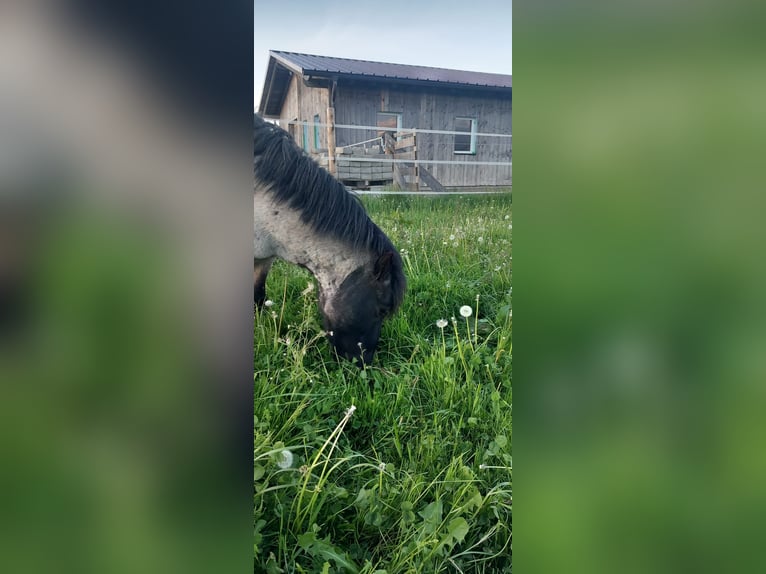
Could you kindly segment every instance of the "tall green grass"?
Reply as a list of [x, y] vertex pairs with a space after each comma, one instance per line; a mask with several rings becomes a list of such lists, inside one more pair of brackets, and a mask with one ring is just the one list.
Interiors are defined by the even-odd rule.
[[[254, 520], [255, 572], [286, 572], [358, 573], [511, 572], [512, 460], [512, 225], [510, 195], [430, 198], [400, 196], [363, 199], [369, 213], [402, 252], [409, 289], [400, 312], [385, 324], [374, 365], [363, 370], [334, 359], [322, 334], [312, 276], [297, 267], [277, 261], [267, 283], [267, 295], [274, 304], [255, 315]], [[470, 306], [470, 317], [459, 314], [462, 306]]]

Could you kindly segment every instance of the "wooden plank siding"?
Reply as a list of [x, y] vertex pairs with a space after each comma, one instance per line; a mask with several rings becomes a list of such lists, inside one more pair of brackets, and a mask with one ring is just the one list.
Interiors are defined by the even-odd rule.
[[[292, 76], [285, 101], [279, 119], [280, 124], [286, 128], [288, 122], [296, 120], [300, 122], [308, 122], [308, 151], [319, 160], [321, 156], [326, 156], [320, 160], [320, 165], [327, 167], [327, 130], [323, 127], [319, 127], [319, 148], [315, 147], [314, 134], [314, 117], [318, 114], [321, 124], [326, 124], [328, 120], [327, 115], [327, 110], [329, 103], [329, 92], [327, 88], [305, 86], [299, 75]], [[297, 136], [297, 143], [306, 150], [302, 136], [303, 132], [302, 127], [290, 132]]]
[[[512, 134], [512, 102], [509, 95], [496, 95], [492, 92], [477, 90], [453, 90], [384, 84], [375, 84], [338, 81], [335, 93], [335, 125], [376, 126], [378, 111], [402, 113], [402, 129], [414, 128], [437, 130], [455, 130], [455, 117], [472, 118], [476, 120], [476, 132], [481, 133]], [[479, 162], [510, 162], [512, 157], [512, 143], [509, 137], [476, 137], [476, 154], [459, 154], [454, 152], [455, 135], [449, 134], [433, 134], [419, 132], [417, 136], [417, 160]], [[281, 126], [296, 119], [309, 122], [309, 149], [312, 154], [327, 155], [327, 128], [320, 128], [320, 148], [314, 148], [313, 116], [318, 115], [322, 124], [328, 122], [329, 88], [306, 86], [298, 73], [292, 77], [280, 116]], [[473, 187], [512, 186], [512, 167], [491, 165], [452, 165], [423, 163], [432, 176], [445, 187]], [[378, 137], [378, 131], [337, 128], [335, 132], [335, 144], [339, 148]], [[301, 141], [303, 131], [301, 127], [293, 132]], [[327, 166], [326, 158], [321, 164]]]
[[[376, 126], [376, 113], [382, 111], [402, 113], [402, 129], [413, 128], [443, 130], [455, 130], [455, 117], [470, 117], [477, 119], [477, 132], [512, 134], [512, 102], [510, 98], [497, 98], [484, 95], [451, 94], [436, 90], [420, 91], [410, 89], [358, 87], [339, 84], [336, 93], [336, 124]], [[486, 137], [477, 137], [475, 155], [454, 153], [454, 135], [417, 133], [418, 160], [455, 161], [510, 162], [512, 157], [512, 138]], [[438, 181], [448, 187], [496, 186], [510, 186], [512, 182], [512, 166], [424, 164]], [[342, 146], [376, 137], [375, 131], [338, 128], [337, 133], [337, 145]], [[388, 109], [380, 109], [386, 102]]]

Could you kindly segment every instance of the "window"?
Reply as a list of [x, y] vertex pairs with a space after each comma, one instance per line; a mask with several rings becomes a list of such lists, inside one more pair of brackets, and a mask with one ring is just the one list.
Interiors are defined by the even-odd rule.
[[314, 117], [314, 123], [313, 127], [314, 131], [314, 147], [315, 151], [320, 149], [321, 145], [320, 130], [320, 117], [317, 113]]
[[303, 125], [303, 147], [306, 152], [310, 151], [309, 128], [308, 122], [304, 120]]
[[[384, 131], [388, 131], [395, 132], [401, 130], [402, 126], [402, 113], [386, 112], [377, 112], [377, 126], [380, 128], [384, 128]], [[383, 131], [382, 131], [377, 135], [382, 135]]]
[[454, 147], [454, 153], [459, 154], [476, 154], [476, 143], [477, 123], [474, 118], [456, 117], [454, 132], [464, 132], [455, 134]]

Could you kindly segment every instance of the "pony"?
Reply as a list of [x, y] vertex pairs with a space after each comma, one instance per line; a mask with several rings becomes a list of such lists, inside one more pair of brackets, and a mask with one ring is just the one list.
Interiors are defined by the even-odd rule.
[[389, 239], [369, 217], [357, 197], [303, 151], [286, 131], [254, 114], [254, 304], [260, 308], [266, 301], [266, 279], [275, 257], [307, 268], [318, 282], [318, 303], [324, 330], [337, 355], [357, 363], [371, 364], [378, 343], [383, 321], [394, 314], [402, 302], [406, 288], [406, 280], [400, 255]]

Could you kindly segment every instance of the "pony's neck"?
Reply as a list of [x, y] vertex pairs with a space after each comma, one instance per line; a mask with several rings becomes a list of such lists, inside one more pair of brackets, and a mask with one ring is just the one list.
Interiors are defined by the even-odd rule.
[[319, 240], [307, 248], [298, 250], [295, 262], [306, 267], [314, 276], [319, 284], [323, 297], [326, 301], [332, 300], [343, 282], [349, 275], [361, 267], [369, 264], [372, 256], [364, 250], [356, 250], [352, 247], [334, 238], [328, 237]]
[[318, 235], [310, 225], [302, 221], [299, 212], [283, 204], [276, 203], [264, 193], [255, 193], [255, 229], [256, 259], [274, 256], [306, 268], [315, 276], [326, 298], [331, 297], [346, 277], [361, 266], [371, 264], [373, 256], [368, 249], [356, 249], [345, 240], [330, 234]]

